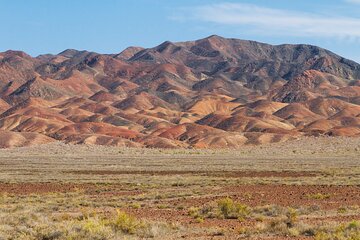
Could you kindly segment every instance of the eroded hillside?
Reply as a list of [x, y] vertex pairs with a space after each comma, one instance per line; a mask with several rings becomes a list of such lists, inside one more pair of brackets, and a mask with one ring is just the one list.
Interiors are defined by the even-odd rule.
[[284, 141], [305, 136], [327, 135], [332, 136], [360, 136], [360, 65], [319, 47], [307, 45], [280, 45], [276, 46], [255, 42], [211, 36], [197, 41], [176, 43], [167, 42], [150, 49], [131, 47], [118, 54], [110, 55], [84, 51], [67, 50], [57, 55], [42, 55], [34, 58], [20, 51], [8, 51], [0, 54], [0, 147], [24, 146], [62, 140], [68, 143], [79, 143], [135, 147], [154, 147], [169, 148], [184, 147], [207, 148], [237, 148], [246, 144], [258, 144]]

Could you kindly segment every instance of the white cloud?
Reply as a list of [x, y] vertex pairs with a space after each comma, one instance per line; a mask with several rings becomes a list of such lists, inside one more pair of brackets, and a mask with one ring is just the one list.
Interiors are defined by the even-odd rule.
[[[233, 3], [221, 3], [219, 4], [205, 5], [186, 10], [174, 18], [178, 20], [195, 20], [223, 25], [238, 26], [244, 26], [251, 27], [253, 31], [260, 32], [265, 34], [280, 35], [307, 36], [334, 37], [347, 38], [351, 40], [360, 39], [360, 18], [356, 18], [337, 16], [332, 16], [318, 15], [310, 13], [267, 8], [251, 4]], [[347, 1], [360, 2], [360, 0], [349, 0]]]
[[355, 4], [360, 4], [360, 0], [346, 0], [344, 1], [350, 3]]

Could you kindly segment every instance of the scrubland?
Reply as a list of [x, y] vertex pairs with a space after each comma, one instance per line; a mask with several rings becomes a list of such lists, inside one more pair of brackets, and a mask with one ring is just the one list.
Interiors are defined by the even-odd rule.
[[55, 143], [31, 147], [0, 150], [0, 239], [207, 239], [314, 239], [318, 240], [337, 239], [360, 239], [360, 138], [305, 138], [289, 142], [257, 146], [246, 146], [239, 150], [147, 149], [136, 149]]

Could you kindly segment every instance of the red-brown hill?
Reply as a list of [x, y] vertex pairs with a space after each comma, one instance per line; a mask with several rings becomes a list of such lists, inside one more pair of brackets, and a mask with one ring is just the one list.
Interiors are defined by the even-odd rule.
[[0, 54], [0, 147], [24, 146], [54, 141], [61, 141], [80, 144], [93, 144], [135, 147], [155, 147], [238, 148], [245, 144], [257, 144], [284, 141], [305, 135], [360, 136], [360, 65], [319, 47], [308, 45], [272, 45], [251, 41], [224, 38], [214, 35], [200, 40], [185, 42], [165, 42], [153, 48], [130, 47], [117, 54], [105, 54], [69, 49], [55, 55], [50, 54], [32, 57], [21, 51], [7, 51]]

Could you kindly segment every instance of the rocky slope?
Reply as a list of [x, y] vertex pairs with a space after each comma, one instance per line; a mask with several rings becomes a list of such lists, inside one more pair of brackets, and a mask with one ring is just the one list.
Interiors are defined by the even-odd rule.
[[280, 45], [276, 46], [255, 42], [211, 36], [197, 41], [176, 43], [165, 42], [154, 48], [129, 47], [121, 53], [108, 55], [85, 51], [67, 50], [57, 55], [42, 55], [34, 58], [20, 51], [8, 51], [0, 54], [0, 147], [23, 146], [60, 140], [65, 142], [136, 147], [159, 147], [168, 148], [185, 147], [208, 148], [238, 148], [245, 144], [258, 144], [283, 141], [305, 136], [360, 136], [360, 65], [319, 47], [307, 45]]

